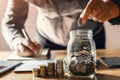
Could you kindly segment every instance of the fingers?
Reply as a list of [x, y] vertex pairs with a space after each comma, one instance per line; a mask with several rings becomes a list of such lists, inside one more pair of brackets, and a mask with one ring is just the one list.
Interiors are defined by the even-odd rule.
[[[93, 17], [97, 17], [100, 12], [101, 15], [101, 11], [104, 9], [107, 9], [105, 8], [104, 8], [104, 4], [102, 4], [101, 0], [98, 5], [98, 3], [94, 4], [94, 6], [92, 8], [91, 12], [89, 16], [91, 15]], [[103, 11], [103, 13], [104, 13], [104, 12]]]
[[86, 7], [83, 11], [80, 16], [81, 19], [82, 17], [82, 22], [83, 24], [86, 23], [87, 20], [90, 19], [94, 19], [92, 20], [102, 22], [106, 21], [111, 20], [109, 19], [114, 18], [118, 16], [119, 14], [119, 9], [115, 3], [110, 0], [89, 0], [89, 1]]
[[82, 22], [83, 24], [86, 23], [87, 19], [88, 21], [89, 16], [92, 12], [92, 8], [95, 4], [97, 0], [89, 0], [89, 1], [86, 7], [83, 11], [80, 16], [82, 18]]
[[110, 17], [109, 12], [110, 14], [111, 9], [108, 7], [101, 9], [99, 13], [95, 16], [95, 20], [101, 22], [107, 21]]
[[93, 5], [91, 16], [92, 14], [92, 19], [96, 21], [103, 22], [109, 20], [109, 19], [111, 16], [110, 17], [111, 10], [110, 6], [106, 3], [100, 0], [99, 1], [99, 5], [97, 2], [94, 7]]
[[37, 54], [37, 49], [35, 44], [34, 46], [34, 43], [32, 41], [24, 39], [22, 42], [22, 44], [30, 50], [35, 54]]
[[39, 56], [39, 52], [41, 48], [41, 45], [39, 43], [35, 42], [33, 42], [36, 47], [37, 56], [38, 54]]
[[32, 56], [36, 55], [37, 57], [39, 55], [39, 51], [41, 47], [40, 44], [36, 43], [38, 42], [33, 42], [25, 39], [25, 40], [22, 41], [22, 46], [23, 44], [24, 49], [26, 49], [35, 54]]
[[17, 52], [19, 56], [23, 56], [26, 57], [24, 56], [31, 57], [36, 55], [32, 52], [34, 51], [32, 51], [26, 47], [21, 43], [19, 45], [18, 43]]
[[39, 51], [41, 47], [39, 43], [30, 41], [24, 38], [16, 38], [12, 43], [12, 45], [14, 49], [18, 54], [18, 55], [23, 56], [38, 56], [39, 52]]

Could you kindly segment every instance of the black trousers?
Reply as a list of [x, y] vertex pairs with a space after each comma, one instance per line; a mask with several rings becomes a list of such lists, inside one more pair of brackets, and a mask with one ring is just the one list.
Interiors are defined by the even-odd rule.
[[105, 39], [105, 31], [104, 26], [99, 33], [94, 36], [93, 37], [94, 40], [96, 45], [96, 49], [105, 49], [106, 40]]
[[[49, 48], [51, 50], [65, 50], [66, 48], [66, 46], [62, 46], [54, 43], [45, 38], [40, 34], [39, 33], [38, 31], [37, 34], [38, 32], [37, 41], [41, 43], [39, 44], [41, 44], [43, 48]], [[102, 28], [99, 33], [96, 34], [93, 38], [96, 44], [96, 49], [104, 49], [105, 47], [105, 32], [104, 28]]]

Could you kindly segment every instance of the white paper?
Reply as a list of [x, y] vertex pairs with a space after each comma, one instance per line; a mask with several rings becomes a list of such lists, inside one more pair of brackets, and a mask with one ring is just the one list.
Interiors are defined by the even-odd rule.
[[22, 65], [21, 65], [17, 67], [16, 67], [14, 71], [17, 72], [28, 71], [32, 71], [34, 67], [35, 68], [39, 68], [40, 70], [40, 65], [46, 65], [47, 66], [49, 62], [53, 62], [56, 63], [56, 60], [54, 59], [48, 59], [46, 60], [32, 60], [22, 61]]
[[48, 54], [48, 49], [46, 49], [42, 50], [39, 54], [43, 54], [38, 56], [32, 57], [24, 57], [18, 56], [16, 52], [13, 52], [9, 57], [8, 55], [7, 60], [15, 60], [20, 61], [18, 60], [22, 61], [20, 60], [24, 61], [22, 60], [28, 60], [41, 59], [47, 59], [46, 55]]

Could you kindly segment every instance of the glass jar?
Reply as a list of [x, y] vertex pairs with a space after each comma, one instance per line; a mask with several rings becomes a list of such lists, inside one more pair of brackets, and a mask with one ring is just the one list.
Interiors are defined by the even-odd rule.
[[82, 29], [80, 30], [76, 30], [70, 31], [70, 39], [67, 46], [67, 57], [65, 58], [65, 62], [67, 59], [66, 65], [68, 69], [69, 74], [74, 76], [78, 76], [93, 77], [95, 75], [95, 71], [96, 57], [96, 50], [95, 43], [92, 37], [93, 37], [92, 32], [91, 30], [87, 29]]

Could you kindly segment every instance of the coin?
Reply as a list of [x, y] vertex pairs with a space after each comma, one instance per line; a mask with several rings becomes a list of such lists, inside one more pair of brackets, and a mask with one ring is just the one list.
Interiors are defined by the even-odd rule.
[[63, 69], [63, 60], [57, 60], [56, 64], [56, 68], [59, 69]]
[[86, 73], [87, 72], [86, 65], [81, 64], [80, 71], [82, 73]]
[[83, 25], [82, 18], [79, 18], [78, 20], [78, 24], [79, 26]]
[[70, 72], [74, 75], [78, 73], [78, 71], [76, 69], [76, 65], [79, 63], [75, 63], [75, 65], [72, 61], [69, 66], [69, 68]]
[[51, 62], [52, 63], [48, 63], [48, 72], [53, 72], [55, 69], [55, 63]]
[[53, 72], [48, 72], [48, 77], [55, 77], [55, 71]]
[[83, 62], [85, 60], [84, 57], [80, 56], [77, 58], [77, 59], [79, 63]]
[[90, 74], [95, 73], [95, 68], [94, 63], [89, 63], [91, 64], [87, 64], [86, 68], [87, 72], [87, 74]]
[[46, 77], [46, 66], [45, 65], [41, 65], [40, 68], [40, 77]]
[[39, 75], [39, 69], [37, 68], [33, 68], [33, 72], [32, 70], [34, 77], [38, 77]]
[[73, 66], [77, 66], [75, 65], [79, 62], [76, 60], [72, 60], [70, 65]]
[[58, 69], [56, 70], [56, 74], [59, 78], [60, 77], [64, 76], [64, 70], [62, 69]]

